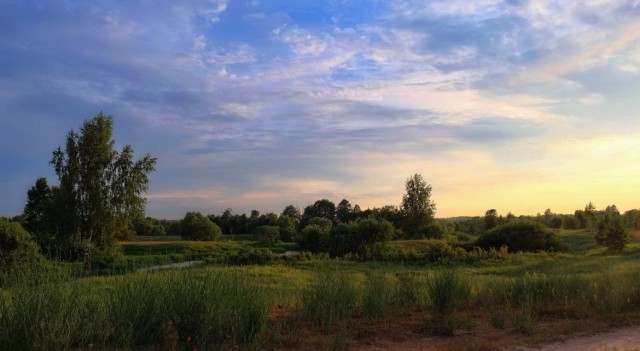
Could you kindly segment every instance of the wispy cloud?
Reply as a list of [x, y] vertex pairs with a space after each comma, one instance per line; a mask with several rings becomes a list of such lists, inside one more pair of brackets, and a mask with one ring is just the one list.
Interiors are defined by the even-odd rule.
[[[581, 199], [579, 189], [569, 181], [580, 172], [606, 177], [605, 169], [613, 170], [623, 186], [599, 179], [595, 189], [620, 196], [619, 207], [634, 207], [633, 198], [615, 190], [633, 183], [629, 140], [637, 134], [640, 57], [640, 6], [634, 1], [595, 1], [584, 3], [546, 1], [482, 1], [296, 2], [290, 3], [205, 0], [112, 3], [52, 0], [48, 2], [8, 1], [0, 5], [4, 20], [0, 22], [0, 119], [4, 127], [0, 133], [0, 161], [4, 166], [0, 193], [12, 200], [0, 204], [0, 214], [19, 213], [26, 190], [40, 175], [52, 175], [46, 164], [51, 151], [62, 143], [66, 132], [101, 110], [115, 115], [116, 140], [159, 157], [158, 171], [153, 174], [148, 206], [151, 215], [179, 217], [187, 210], [220, 211], [229, 206], [240, 212], [253, 208], [277, 212], [289, 202], [302, 207], [322, 197], [338, 201], [344, 197], [363, 206], [398, 205], [405, 177], [420, 172], [433, 184], [440, 215], [481, 214], [488, 207], [509, 206], [503, 210], [534, 212], [554, 204], [553, 193], [568, 188], [566, 210], [598, 196]], [[584, 177], [578, 186], [587, 187], [594, 177]], [[532, 198], [526, 206], [514, 199]], [[592, 165], [591, 157], [607, 167]]]

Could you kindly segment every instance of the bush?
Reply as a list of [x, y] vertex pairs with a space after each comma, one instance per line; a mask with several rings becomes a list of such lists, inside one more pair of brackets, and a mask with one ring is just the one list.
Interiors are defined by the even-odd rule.
[[549, 228], [558, 229], [562, 226], [563, 222], [563, 221], [562, 217], [558, 216], [553, 216], [548, 222], [548, 226]]
[[620, 253], [624, 248], [628, 240], [627, 235], [627, 227], [622, 216], [617, 213], [607, 213], [599, 219], [597, 224], [596, 243], [606, 246], [610, 253]]
[[389, 241], [393, 238], [395, 229], [391, 223], [384, 219], [367, 218], [356, 222], [357, 236], [356, 241], [363, 245]]
[[92, 256], [92, 269], [104, 270], [122, 268], [126, 265], [126, 261], [122, 247], [118, 245], [114, 245], [109, 247], [99, 248], [92, 248], [91, 254]]
[[320, 252], [323, 246], [329, 233], [329, 229], [325, 229], [318, 225], [314, 224], [310, 224], [301, 231], [297, 239], [299, 247], [302, 251], [307, 251], [315, 253]]
[[356, 237], [357, 228], [355, 222], [350, 222], [346, 223], [340, 223], [330, 231], [326, 244], [326, 247], [330, 255], [334, 257], [341, 257], [348, 253], [356, 252], [358, 245]]
[[559, 238], [555, 233], [542, 224], [526, 220], [514, 220], [498, 227], [494, 228], [480, 236], [475, 244], [481, 248], [488, 249], [492, 248], [497, 249], [503, 246], [507, 246], [509, 252], [514, 252], [523, 251], [527, 252], [548, 251], [567, 251], [568, 247], [566, 243]]
[[420, 228], [417, 232], [414, 238], [419, 239], [443, 239], [450, 231], [447, 230], [448, 228], [441, 224], [436, 222], [432, 222]]
[[367, 245], [390, 241], [394, 235], [395, 229], [391, 223], [384, 219], [369, 218], [347, 223], [341, 223], [332, 229], [327, 238], [325, 243], [325, 247], [332, 256], [337, 256], [341, 257], [349, 253], [356, 253], [363, 254]]
[[237, 254], [228, 255], [227, 259], [227, 263], [231, 265], [249, 265], [251, 264], [262, 265], [270, 263], [275, 260], [277, 256], [270, 250], [265, 248], [259, 248], [255, 249], [250, 248], [239, 251]]
[[30, 268], [42, 262], [42, 258], [37, 245], [27, 231], [18, 223], [9, 221], [0, 217], [0, 286], [3, 286], [10, 272], [15, 272], [23, 268]]
[[222, 235], [221, 229], [207, 217], [204, 216], [196, 212], [188, 212], [185, 216], [180, 225], [181, 235], [183, 239], [188, 240], [206, 241], [219, 240]]
[[579, 229], [581, 226], [580, 222], [575, 216], [571, 215], [564, 217], [562, 223], [562, 228], [565, 229]]
[[253, 234], [256, 240], [265, 243], [272, 243], [279, 240], [280, 236], [280, 228], [277, 226], [265, 225], [256, 227], [253, 231]]

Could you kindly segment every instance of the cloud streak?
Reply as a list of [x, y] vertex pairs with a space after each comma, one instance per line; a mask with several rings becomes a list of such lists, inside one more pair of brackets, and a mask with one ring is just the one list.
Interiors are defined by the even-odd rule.
[[[640, 133], [635, 98], [640, 92], [637, 76], [640, 66], [640, 7], [633, 1], [602, 1], [579, 4], [544, 1], [422, 1], [289, 3], [210, 1], [206, 0], [111, 3], [54, 0], [48, 2], [8, 1], [0, 5], [0, 104], [0, 161], [5, 175], [0, 183], [0, 216], [20, 213], [27, 190], [40, 175], [53, 176], [46, 163], [52, 150], [63, 142], [65, 133], [100, 111], [115, 115], [115, 140], [159, 157], [158, 171], [153, 174], [147, 210], [154, 216], [179, 218], [187, 209], [218, 213], [230, 206], [238, 213], [254, 209], [278, 212], [290, 202], [302, 207], [324, 197], [337, 202], [344, 198], [365, 207], [400, 203], [404, 179], [417, 171], [433, 184], [440, 215], [482, 214], [488, 208], [504, 207], [504, 211], [533, 213], [558, 203], [568, 213], [590, 200], [617, 204], [621, 208], [638, 207], [622, 189], [635, 186], [628, 138]], [[620, 147], [617, 153], [600, 153], [607, 148], [567, 140], [609, 140]], [[582, 198], [578, 186], [595, 190]], [[608, 176], [598, 162], [616, 173]], [[606, 177], [619, 180], [620, 184], [602, 180]], [[554, 199], [564, 188], [568, 195]], [[527, 205], [513, 200], [527, 198]], [[580, 182], [570, 181], [582, 173]]]

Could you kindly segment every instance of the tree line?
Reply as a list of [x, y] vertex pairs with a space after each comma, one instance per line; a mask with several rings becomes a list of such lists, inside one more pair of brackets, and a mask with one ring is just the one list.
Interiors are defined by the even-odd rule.
[[515, 232], [524, 230], [549, 234], [538, 227], [532, 227], [522, 221], [537, 223], [551, 229], [590, 229], [594, 231], [596, 242], [614, 251], [622, 251], [627, 241], [627, 229], [632, 228], [640, 229], [640, 210], [634, 209], [621, 214], [614, 204], [598, 211], [592, 202], [571, 214], [555, 214], [549, 209], [536, 216], [499, 215], [495, 209], [487, 210], [484, 216], [435, 220], [436, 206], [431, 197], [432, 187], [417, 173], [405, 179], [405, 192], [399, 206], [386, 206], [365, 210], [343, 198], [337, 205], [328, 199], [320, 199], [301, 210], [293, 205], [286, 206], [281, 213], [261, 213], [255, 209], [249, 214], [236, 214], [229, 208], [219, 215], [203, 215], [197, 212], [189, 212], [180, 220], [164, 220], [145, 217], [145, 200], [142, 194], [148, 190], [150, 172], [154, 171], [157, 159], [148, 154], [135, 161], [133, 147], [127, 145], [117, 152], [112, 136], [113, 118], [100, 113], [92, 119], [85, 121], [78, 132], [72, 130], [68, 133], [64, 148], [60, 147], [53, 152], [50, 163], [54, 168], [60, 184], [51, 187], [46, 178], [39, 178], [27, 193], [27, 201], [20, 221], [42, 251], [63, 250], [74, 252], [83, 259], [86, 270], [91, 268], [91, 252], [97, 250], [100, 255], [109, 255], [118, 240], [130, 240], [136, 235], [178, 235], [187, 240], [219, 240], [223, 234], [248, 234], [263, 242], [283, 241], [296, 242], [301, 250], [315, 252], [324, 251], [336, 256], [361, 251], [365, 246], [394, 239], [448, 239], [460, 241], [488, 233], [497, 228], [509, 228]]

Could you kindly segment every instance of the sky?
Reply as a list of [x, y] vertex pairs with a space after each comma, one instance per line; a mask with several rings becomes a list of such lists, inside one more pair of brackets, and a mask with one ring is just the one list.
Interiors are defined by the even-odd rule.
[[500, 213], [535, 214], [549, 208], [555, 213], [571, 213], [591, 201], [600, 209], [614, 203], [622, 211], [640, 206], [640, 0], [572, 1], [539, 0], [473, 1], [340, 0], [252, 1], [218, 0], [91, 1], [69, 0], [3, 0], [0, 4], [0, 217], [21, 214], [28, 190], [39, 176], [58, 183], [50, 161], [53, 150], [64, 144], [66, 134], [101, 111], [114, 117], [114, 137], [118, 148], [130, 143], [139, 159], [147, 153], [159, 158], [147, 196], [147, 215], [160, 218], [181, 218], [188, 210], [211, 214], [232, 208], [234, 213], [279, 212], [290, 203], [302, 208], [324, 197], [336, 203], [343, 199], [367, 208], [401, 204], [406, 179], [417, 172], [430, 184], [437, 217], [480, 215], [492, 207]]

